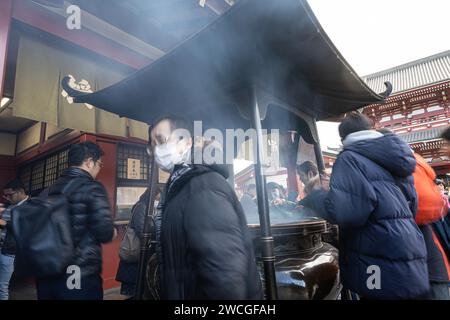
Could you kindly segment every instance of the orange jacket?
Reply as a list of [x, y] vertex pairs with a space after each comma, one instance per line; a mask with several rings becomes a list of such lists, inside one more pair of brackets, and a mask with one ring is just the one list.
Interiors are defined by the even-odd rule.
[[[448, 202], [444, 200], [440, 190], [434, 181], [436, 177], [434, 170], [428, 164], [425, 159], [418, 154], [414, 153], [416, 160], [416, 168], [413, 174], [414, 178], [414, 183], [418, 199], [418, 206], [416, 216], [416, 223], [419, 225], [423, 225], [430, 224], [438, 220], [447, 214], [448, 206]], [[436, 245], [440, 252], [446, 268], [448, 277], [450, 280], [450, 263], [440, 243], [433, 230], [432, 233], [434, 244]]]
[[417, 163], [415, 171], [413, 174], [414, 178], [414, 183], [418, 198], [418, 206], [416, 216], [416, 223], [419, 225], [429, 224], [438, 220], [444, 216], [447, 212], [447, 209], [444, 200], [438, 187], [434, 182], [436, 175], [433, 169], [428, 164], [424, 158], [415, 153], [416, 163]]

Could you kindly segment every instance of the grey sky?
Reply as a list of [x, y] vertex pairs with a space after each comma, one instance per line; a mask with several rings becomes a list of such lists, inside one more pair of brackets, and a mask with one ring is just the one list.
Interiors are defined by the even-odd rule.
[[[343, 56], [360, 76], [377, 72], [450, 49], [450, 0], [350, 0], [307, 0], [325, 31]], [[335, 147], [339, 145], [340, 141], [337, 135], [337, 124], [319, 123], [319, 132], [322, 148], [329, 146]]]

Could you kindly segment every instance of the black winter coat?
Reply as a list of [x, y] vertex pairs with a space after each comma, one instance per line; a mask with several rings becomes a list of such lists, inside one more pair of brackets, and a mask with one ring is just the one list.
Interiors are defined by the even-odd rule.
[[65, 170], [55, 184], [48, 189], [48, 194], [59, 192], [65, 187], [70, 180], [75, 179], [80, 179], [83, 181], [80, 187], [76, 190], [66, 194], [70, 205], [70, 209], [72, 229], [72, 236], [75, 247], [75, 257], [72, 264], [79, 266], [83, 277], [96, 274], [100, 274], [102, 269], [102, 253], [101, 244], [109, 242], [113, 239], [114, 229], [108, 197], [105, 189], [101, 183], [94, 180], [89, 173], [79, 168], [72, 167]]
[[[161, 266], [162, 287], [162, 298], [174, 300], [197, 299], [263, 299], [263, 293], [252, 244], [243, 210], [234, 191], [226, 181], [229, 172], [225, 166], [214, 165], [210, 166], [200, 165], [192, 165], [190, 171], [177, 178], [174, 182], [169, 184], [165, 197], [162, 216], [160, 240], [162, 260]], [[174, 172], [180, 169], [176, 167]]]
[[[133, 229], [141, 240], [143, 237], [144, 224], [147, 205], [147, 201], [149, 194], [149, 189], [147, 189], [136, 204], [132, 207], [131, 213], [132, 215], [128, 227]], [[116, 276], [116, 281], [122, 282], [122, 287], [124, 284], [130, 286], [127, 288], [134, 292], [138, 274], [138, 262], [127, 262], [120, 259], [118, 270]]]

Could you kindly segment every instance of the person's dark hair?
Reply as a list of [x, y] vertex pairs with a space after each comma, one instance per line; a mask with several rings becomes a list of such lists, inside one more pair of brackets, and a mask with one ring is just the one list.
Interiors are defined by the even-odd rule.
[[444, 184], [443, 180], [439, 179], [435, 179], [436, 186], [437, 185], [444, 185], [442, 186], [446, 187], [445, 182]]
[[92, 158], [94, 162], [99, 161], [100, 157], [104, 155], [104, 153], [97, 144], [87, 141], [89, 142], [85, 142], [79, 143], [72, 145], [68, 153], [68, 158], [69, 166], [81, 166], [83, 162], [89, 158]]
[[442, 132], [441, 137], [447, 141], [450, 142], [450, 127], [448, 127]]
[[312, 161], [306, 161], [299, 165], [297, 165], [297, 171], [300, 175], [300, 173], [308, 174], [308, 172], [312, 172], [315, 176], [316, 175], [319, 173], [318, 168]]
[[279, 189], [279, 185], [277, 183], [273, 182], [268, 182], [267, 185], [267, 190], [272, 190]]
[[154, 125], [149, 127], [148, 136], [149, 134], [149, 141], [151, 138], [151, 132], [153, 129], [155, 127], [160, 123], [164, 121], [168, 121], [172, 132], [177, 129], [183, 129], [187, 130], [190, 134], [191, 137], [194, 138], [193, 133], [193, 125], [185, 119], [181, 117], [177, 116], [166, 116], [157, 120], [154, 124]]
[[349, 134], [365, 130], [370, 130], [373, 126], [372, 121], [365, 115], [358, 112], [352, 112], [345, 117], [341, 123], [338, 128], [341, 139], [345, 139]]
[[7, 183], [4, 189], [11, 189], [15, 191], [19, 191], [23, 190], [25, 193], [25, 187], [23, 183], [20, 179], [15, 179]]
[[251, 190], [256, 190], [256, 185], [252, 183], [248, 185], [246, 189], [247, 192]]

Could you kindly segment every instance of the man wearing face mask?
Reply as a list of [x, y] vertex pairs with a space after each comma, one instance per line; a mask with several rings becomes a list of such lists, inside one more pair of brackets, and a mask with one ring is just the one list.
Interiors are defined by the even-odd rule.
[[174, 117], [167, 117], [156, 122], [150, 133], [151, 144], [157, 164], [162, 169], [171, 173], [159, 207], [160, 217], [157, 221], [157, 238], [159, 243], [157, 250], [161, 274], [161, 298], [173, 300], [198, 299], [262, 299], [263, 295], [261, 283], [256, 264], [252, 243], [243, 210], [233, 190], [226, 180], [228, 173], [227, 167], [215, 164], [191, 164], [192, 142], [190, 126], [183, 119]]
[[102, 244], [110, 242], [116, 234], [111, 215], [110, 207], [106, 191], [102, 184], [95, 180], [103, 165], [102, 158], [103, 153], [99, 146], [90, 141], [72, 145], [68, 154], [69, 168], [65, 170], [57, 181], [40, 196], [44, 197], [48, 194], [61, 193], [70, 183], [74, 184], [77, 179], [77, 188], [64, 193], [68, 199], [71, 218], [71, 234], [75, 248], [75, 256], [71, 265], [79, 267], [81, 274], [79, 287], [69, 288], [70, 279], [71, 273], [37, 279], [37, 294], [39, 300], [103, 300], [103, 293], [101, 273], [102, 265]]

